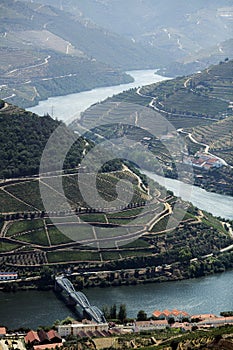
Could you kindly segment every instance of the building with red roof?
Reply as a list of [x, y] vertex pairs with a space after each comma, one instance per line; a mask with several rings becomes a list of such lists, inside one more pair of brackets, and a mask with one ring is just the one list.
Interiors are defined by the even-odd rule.
[[52, 343], [58, 343], [62, 342], [62, 338], [61, 337], [58, 333], [58, 332], [52, 329], [53, 330], [51, 330], [48, 332], [47, 333], [48, 338], [51, 344]]
[[62, 346], [64, 344], [60, 343], [54, 343], [52, 344], [48, 344], [34, 345], [33, 348], [35, 350], [41, 350], [50, 349], [54, 349]]
[[57, 326], [59, 335], [62, 337], [65, 337], [72, 334], [72, 335], [77, 336], [75, 335], [81, 336], [79, 335], [83, 333], [79, 333], [81, 332], [85, 332], [86, 333], [88, 331], [94, 332], [98, 331], [100, 332], [104, 330], [108, 331], [108, 323], [99, 323], [99, 324], [84, 320], [82, 321], [84, 322], [75, 322], [70, 324], [64, 325], [59, 325]]
[[185, 318], [190, 319], [190, 315], [186, 312], [175, 309], [171, 311], [166, 309], [162, 311], [156, 310], [152, 313], [152, 315], [155, 319], [160, 320], [164, 319], [167, 320], [171, 318], [174, 318], [175, 321], [180, 321]]
[[[25, 337], [25, 343], [30, 345], [33, 346], [35, 345], [36, 346], [38, 345], [47, 347], [52, 348], [54, 344], [58, 344], [62, 343], [62, 339], [60, 335], [54, 330], [50, 330], [49, 332], [46, 332], [42, 329], [37, 332], [33, 331], [34, 330], [29, 331]], [[43, 347], [39, 348], [42, 349], [43, 349]]]
[[40, 344], [40, 339], [37, 333], [38, 332], [36, 332], [32, 330], [28, 332], [24, 339], [25, 339], [25, 343], [28, 344], [33, 345]]

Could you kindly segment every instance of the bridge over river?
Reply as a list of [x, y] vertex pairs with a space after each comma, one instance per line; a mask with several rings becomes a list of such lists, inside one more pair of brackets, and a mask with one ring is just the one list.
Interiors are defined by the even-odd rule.
[[83, 310], [83, 314], [88, 315], [86, 316], [97, 323], [104, 323], [107, 321], [106, 320], [103, 313], [99, 308], [95, 306], [91, 306], [89, 301], [86, 296], [82, 292], [76, 291], [73, 285], [66, 277], [62, 276], [59, 276], [55, 278], [55, 287], [56, 291], [63, 291], [68, 297], [69, 301], [70, 301], [75, 305], [79, 306]]

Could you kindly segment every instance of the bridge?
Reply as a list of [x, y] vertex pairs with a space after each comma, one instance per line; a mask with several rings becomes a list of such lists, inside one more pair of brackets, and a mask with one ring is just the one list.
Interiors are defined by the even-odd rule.
[[62, 276], [59, 276], [55, 278], [55, 285], [56, 289], [59, 289], [67, 294], [70, 300], [76, 305], [80, 306], [85, 314], [91, 318], [91, 320], [95, 321], [97, 323], [106, 323], [106, 320], [103, 313], [99, 308], [95, 306], [91, 306], [89, 301], [85, 295], [81, 292], [77, 292], [74, 287], [73, 285], [66, 277]]

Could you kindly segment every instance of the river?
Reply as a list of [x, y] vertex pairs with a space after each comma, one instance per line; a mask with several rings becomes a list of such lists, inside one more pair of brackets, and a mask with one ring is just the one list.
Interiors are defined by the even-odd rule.
[[[154, 309], [175, 308], [185, 310], [191, 313], [199, 313], [212, 312], [217, 314], [221, 311], [233, 310], [233, 300], [232, 296], [233, 284], [233, 271], [197, 279], [157, 284], [151, 284], [123, 287], [114, 287], [105, 289], [95, 288], [84, 291], [90, 300], [91, 304], [98, 306], [126, 303], [129, 317], [135, 317], [139, 309], [144, 309], [149, 316]], [[4, 324], [10, 328], [25, 327], [35, 328], [41, 325], [50, 325], [57, 319], [63, 319], [73, 313], [55, 295], [52, 291], [46, 292], [33, 291], [21, 292], [13, 293], [0, 293], [0, 324]], [[53, 117], [68, 123], [79, 116], [80, 112], [89, 107], [90, 105], [129, 88], [135, 87], [165, 79], [155, 74], [153, 70], [147, 71], [137, 71], [129, 72], [135, 79], [134, 83], [117, 86], [96, 89], [72, 95], [50, 98], [29, 110], [41, 115], [53, 112]], [[232, 197], [210, 193], [202, 189], [181, 183], [175, 180], [162, 178], [152, 173], [147, 174], [185, 200], [189, 200], [195, 205], [218, 216], [233, 219], [232, 207]]]
[[80, 118], [80, 113], [95, 103], [102, 101], [108, 97], [110, 97], [123, 91], [132, 88], [138, 87], [168, 79], [162, 76], [155, 74], [157, 70], [150, 70], [130, 71], [126, 72], [134, 78], [134, 82], [131, 83], [114, 86], [98, 88], [83, 92], [79, 93], [71, 94], [64, 96], [52, 97], [40, 102], [37, 106], [27, 109], [30, 111], [35, 113], [39, 115], [43, 115], [48, 113], [55, 118], [62, 120], [67, 124], [71, 123], [75, 119]]
[[233, 197], [219, 194], [213, 192], [209, 192], [199, 187], [188, 184], [181, 182], [181, 181], [163, 177], [148, 171], [144, 171], [145, 175], [156, 181], [161, 185], [172, 191], [177, 196], [182, 198], [183, 200], [191, 202], [193, 205], [214, 215], [215, 216], [219, 216], [223, 218], [233, 220]]
[[[91, 303], [101, 308], [101, 306], [125, 303], [127, 307], [127, 312], [128, 316], [134, 318], [140, 309], [145, 310], [149, 316], [155, 309], [171, 309], [175, 308], [185, 310], [191, 314], [202, 313], [213, 313], [218, 314], [222, 311], [233, 310], [233, 300], [232, 296], [233, 284], [233, 271], [223, 273], [197, 279], [193, 279], [173, 282], [155, 283], [135, 286], [121, 287], [115, 287], [103, 289], [99, 288], [84, 290]], [[26, 292], [21, 291], [14, 293], [4, 293], [0, 292], [0, 324], [3, 324], [13, 329], [20, 327], [27, 327], [36, 328], [40, 325], [51, 325], [56, 319], [65, 319], [68, 315], [75, 316], [53, 292], [30, 291]]]

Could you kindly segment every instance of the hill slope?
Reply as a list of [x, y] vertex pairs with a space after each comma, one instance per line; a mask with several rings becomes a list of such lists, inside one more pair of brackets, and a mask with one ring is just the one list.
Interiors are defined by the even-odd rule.
[[[1, 161], [0, 170], [0, 177], [3, 178], [38, 174], [39, 166], [42, 153], [50, 136], [58, 126], [63, 126], [63, 138], [58, 141], [56, 146], [61, 149], [67, 145], [70, 139], [75, 140], [73, 133], [64, 125], [59, 122], [54, 120], [49, 116], [40, 117], [32, 113], [11, 105], [5, 104], [6, 105], [1, 104], [3, 108], [0, 108], [0, 157]], [[81, 158], [85, 143], [80, 138], [77, 142], [70, 155], [69, 154], [66, 163], [66, 167], [76, 167]], [[52, 167], [56, 170], [59, 165], [58, 155], [54, 154]]]
[[179, 0], [175, 2], [171, 0], [160, 1], [146, 0], [129, 0], [125, 1], [121, 0], [116, 1], [112, 0], [98, 1], [100, 0], [70, 0], [66, 1], [62, 0], [43, 0], [43, 3], [49, 3], [75, 13], [80, 17], [90, 19], [95, 23], [109, 30], [117, 33], [134, 41], [166, 52], [170, 60], [180, 60], [178, 59], [189, 57], [202, 49], [210, 48], [227, 39], [232, 38], [232, 2], [228, 0], [221, 1], [221, 5], [216, 1], [202, 1], [188, 2], [183, 0]]
[[[194, 165], [190, 160], [186, 160], [184, 155], [193, 157], [198, 151], [204, 152], [207, 156], [212, 157], [211, 152], [220, 157], [220, 162], [225, 165], [219, 168], [210, 166], [209, 169], [194, 167], [195, 184], [211, 191], [232, 195], [232, 181], [233, 171], [226, 163], [232, 164], [232, 110], [233, 88], [232, 81], [233, 61], [226, 60], [220, 64], [212, 66], [200, 73], [184, 77], [180, 77], [135, 89], [131, 89], [113, 97], [96, 106], [93, 106], [84, 112], [80, 121], [75, 121], [71, 124], [74, 128], [83, 123], [90, 123], [99, 119], [102, 123], [106, 119], [97, 111], [108, 107], [109, 103], [117, 107], [115, 112], [111, 110], [112, 122], [118, 118], [120, 103], [127, 103], [131, 112], [130, 106], [134, 106], [133, 111], [138, 110], [137, 118], [133, 117], [133, 113], [128, 119], [133, 118], [134, 124], [144, 130], [146, 122], [149, 127], [147, 131], [151, 131], [158, 124], [157, 128], [161, 131], [161, 135], [166, 135], [166, 150], [151, 139], [151, 135], [143, 135], [135, 129], [134, 136], [140, 138], [141, 142], [147, 143], [147, 148], [152, 149], [157, 158], [158, 162], [162, 162], [166, 176], [171, 177], [177, 177], [173, 161]], [[171, 133], [168, 126], [160, 130], [163, 125], [161, 115], [177, 129], [179, 129], [183, 139], [183, 160], [179, 160], [180, 148], [177, 150], [174, 144], [175, 137]], [[149, 107], [146, 118], [140, 116], [141, 106]], [[159, 172], [155, 164], [151, 163], [149, 168], [153, 171]], [[136, 147], [131, 152], [131, 156], [138, 151]], [[169, 146], [173, 156], [168, 154]], [[145, 156], [142, 161], [147, 162]], [[137, 153], [136, 158], [141, 159]], [[145, 137], [150, 140], [145, 142]], [[106, 114], [108, 120], [110, 115]], [[200, 136], [195, 139], [196, 134]], [[225, 119], [228, 114], [229, 118]], [[223, 121], [218, 123], [215, 121]]]
[[[0, 69], [1, 75], [0, 84], [1, 88], [0, 97], [21, 106], [33, 105], [40, 100], [51, 96], [77, 92], [101, 86], [118, 84], [132, 81], [132, 78], [123, 73], [117, 68], [111, 68], [109, 64], [119, 67], [135, 68], [138, 64], [142, 66], [141, 60], [145, 55], [144, 47], [138, 47], [129, 41], [100, 28], [81, 21], [72, 15], [51, 7], [36, 4], [10, 0], [0, 3]], [[155, 55], [148, 54], [151, 58], [148, 64], [152, 66], [156, 65]]]

